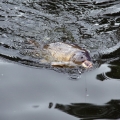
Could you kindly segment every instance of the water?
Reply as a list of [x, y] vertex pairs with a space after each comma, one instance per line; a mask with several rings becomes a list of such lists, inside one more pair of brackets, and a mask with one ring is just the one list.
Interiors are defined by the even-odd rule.
[[[119, 108], [120, 97], [119, 92], [120, 90], [119, 85], [120, 75], [119, 40], [119, 29], [120, 19], [119, 15], [120, 11], [120, 4], [119, 0], [98, 0], [90, 1], [92, 0], [76, 1], [55, 1], [51, 0], [47, 1], [31, 0], [1, 0], [0, 5], [0, 79], [0, 119], [3, 120], [27, 120], [40, 119], [44, 120], [51, 119], [61, 119], [65, 120], [68, 119], [72, 120], [83, 119], [119, 119], [120, 117], [119, 113], [120, 107]], [[73, 69], [65, 68], [53, 68], [48, 65], [40, 64], [38, 58], [34, 58], [25, 54], [21, 54], [22, 50], [32, 50], [25, 44], [24, 44], [27, 39], [33, 39], [39, 42], [43, 41], [47, 43], [55, 42], [57, 41], [75, 43], [91, 51], [91, 55], [93, 55], [94, 67], [90, 70]], [[105, 51], [106, 55], [101, 59], [99, 57], [98, 52]], [[96, 58], [93, 54], [95, 53], [97, 57]], [[111, 53], [114, 49], [115, 52]]]

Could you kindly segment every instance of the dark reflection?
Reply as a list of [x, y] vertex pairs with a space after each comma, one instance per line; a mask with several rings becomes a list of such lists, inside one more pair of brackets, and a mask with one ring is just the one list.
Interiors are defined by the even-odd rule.
[[[120, 42], [118, 42], [115, 46], [109, 48], [104, 50], [101, 50], [103, 51], [98, 53], [100, 54], [96, 57], [98, 58], [97, 64], [100, 66], [102, 64], [106, 63], [109, 65], [106, 67], [110, 68], [110, 71], [99, 74], [96, 76], [97, 79], [102, 81], [105, 80], [112, 78], [115, 79], [120, 79], [120, 73], [119, 75], [120, 71]], [[113, 34], [115, 34], [114, 38], [119, 40], [120, 41], [120, 26], [115, 33]]]
[[[105, 50], [101, 57], [101, 59], [115, 58], [120, 57], [120, 43], [117, 44], [119, 45], [114, 46], [116, 47], [110, 48], [110, 52], [109, 49], [106, 51]], [[107, 54], [107, 52], [108, 52], [108, 53]]]
[[[51, 14], [57, 14], [62, 10], [60, 6], [59, 5], [60, 3], [64, 3], [65, 1], [60, 2], [62, 1], [49, 0], [47, 1], [45, 1], [35, 2], [43, 8], [41, 9], [45, 9], [44, 10], [49, 12]], [[34, 4], [33, 3], [33, 8], [38, 9], [38, 7]]]
[[109, 63], [108, 66], [110, 69], [110, 71], [108, 72], [102, 73], [97, 75], [96, 77], [97, 79], [102, 81], [105, 80], [112, 78], [115, 79], [120, 79], [120, 59], [119, 57], [116, 61], [116, 59]]
[[76, 117], [81, 118], [84, 120], [99, 119], [119, 119], [120, 117], [120, 100], [112, 100], [108, 102], [103, 105], [98, 105], [87, 103], [72, 103], [69, 105], [57, 104], [55, 105], [55, 109], [57, 109], [71, 115]]
[[52, 108], [53, 107], [53, 103], [51, 102], [50, 101], [48, 108]]
[[36, 1], [35, 3], [33, 2], [30, 3], [33, 8], [38, 9], [41, 7], [43, 7], [41, 8], [51, 14], [58, 14], [64, 11], [64, 10], [67, 11], [76, 12], [79, 13], [77, 12], [81, 13], [77, 10], [79, 10], [82, 8], [79, 8], [79, 5], [86, 7], [93, 7], [92, 2], [88, 1], [82, 1], [80, 2], [72, 0], [71, 1], [65, 0], [60, 1], [58, 0], [48, 0], [44, 1], [38, 1], [40, 2]]

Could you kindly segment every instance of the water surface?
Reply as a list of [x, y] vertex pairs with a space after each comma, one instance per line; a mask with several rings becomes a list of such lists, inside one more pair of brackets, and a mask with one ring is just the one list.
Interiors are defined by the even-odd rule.
[[[120, 72], [119, 43], [120, 37], [119, 35], [120, 31], [119, 29], [120, 19], [119, 15], [120, 11], [120, 4], [119, 0], [86, 0], [82, 1], [66, 0], [62, 1], [46, 0], [42, 1], [38, 0], [1, 0], [0, 5], [0, 76], [0, 120], [27, 120], [40, 119], [44, 120], [51, 119], [75, 120], [80, 119], [120, 119], [120, 110], [120, 97], [119, 93], [120, 89]], [[40, 63], [38, 58], [33, 58], [33, 56], [26, 54], [31, 52], [33, 50], [24, 42], [29, 39], [33, 39], [39, 42], [44, 41], [45, 43], [49, 43], [58, 41], [77, 44], [89, 50], [93, 56], [94, 67], [90, 70], [73, 69], [55, 68]], [[104, 59], [100, 59], [98, 52], [105, 51], [108, 55]], [[110, 52], [117, 48], [115, 55]]]

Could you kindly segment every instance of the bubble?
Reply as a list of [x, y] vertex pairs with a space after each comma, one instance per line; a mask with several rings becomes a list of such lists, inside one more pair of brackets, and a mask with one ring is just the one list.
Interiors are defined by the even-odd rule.
[[79, 74], [70, 74], [68, 78], [71, 80], [77, 80], [81, 78], [81, 75]]

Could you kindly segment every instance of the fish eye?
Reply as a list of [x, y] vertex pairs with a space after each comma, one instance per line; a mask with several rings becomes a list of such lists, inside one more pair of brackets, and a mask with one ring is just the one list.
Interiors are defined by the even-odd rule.
[[86, 60], [87, 59], [85, 55], [81, 52], [76, 52], [78, 53], [75, 53], [72, 59], [72, 61], [77, 62], [75, 63], [80, 63]]

